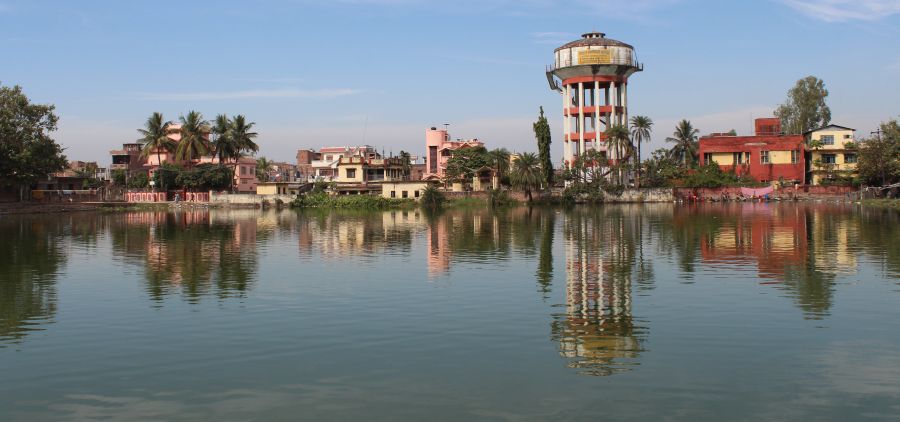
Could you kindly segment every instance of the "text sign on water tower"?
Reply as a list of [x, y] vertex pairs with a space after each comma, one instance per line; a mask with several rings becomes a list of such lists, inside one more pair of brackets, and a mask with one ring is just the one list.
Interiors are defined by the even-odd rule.
[[611, 64], [612, 60], [612, 50], [605, 49], [603, 50], [588, 50], [579, 52], [578, 59], [578, 64], [582, 65], [587, 64]]

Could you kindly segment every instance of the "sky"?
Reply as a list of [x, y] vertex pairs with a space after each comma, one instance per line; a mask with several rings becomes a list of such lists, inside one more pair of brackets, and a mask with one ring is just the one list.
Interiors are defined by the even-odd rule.
[[542, 105], [552, 126], [554, 162], [562, 159], [561, 99], [547, 84], [544, 68], [552, 62], [554, 48], [596, 30], [633, 45], [645, 69], [629, 79], [629, 114], [648, 116], [655, 122], [651, 144], [643, 148], [645, 154], [664, 145], [679, 119], [689, 119], [703, 134], [736, 129], [739, 134], [750, 134], [753, 118], [770, 116], [797, 80], [811, 74], [825, 80], [833, 123], [856, 128], [858, 136], [867, 136], [880, 122], [900, 116], [900, 0], [453, 0], [414, 0], [100, 1], [0, 0], [0, 84], [21, 86], [33, 102], [54, 104], [61, 121], [53, 137], [65, 147], [68, 158], [109, 164], [109, 151], [138, 138], [137, 129], [157, 110], [171, 121], [195, 109], [211, 120], [218, 114], [242, 114], [255, 123], [262, 155], [277, 161], [293, 161], [298, 148], [369, 144], [387, 152], [424, 154], [424, 130], [448, 123], [452, 138], [480, 138], [489, 148], [504, 147], [513, 151], [536, 151], [532, 126]]

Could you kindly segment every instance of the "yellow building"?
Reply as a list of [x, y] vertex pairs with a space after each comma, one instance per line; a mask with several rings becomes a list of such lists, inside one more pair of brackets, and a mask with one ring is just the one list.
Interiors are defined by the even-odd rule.
[[381, 195], [385, 198], [398, 199], [413, 199], [418, 200], [421, 196], [424, 189], [430, 184], [435, 184], [435, 182], [423, 181], [386, 181], [381, 184], [382, 191]]
[[376, 182], [403, 180], [405, 177], [405, 167], [402, 159], [398, 158], [375, 158], [356, 156], [350, 156], [348, 157], [342, 157], [338, 160], [336, 171], [332, 179], [335, 183], [353, 183]]
[[295, 195], [299, 194], [299, 190], [301, 183], [297, 182], [259, 182], [256, 187], [256, 193], [259, 195]]
[[820, 185], [823, 179], [853, 178], [858, 175], [857, 166], [857, 151], [854, 136], [855, 129], [836, 125], [829, 125], [805, 133], [807, 148], [810, 154], [808, 161], [809, 171], [808, 182], [814, 185]]

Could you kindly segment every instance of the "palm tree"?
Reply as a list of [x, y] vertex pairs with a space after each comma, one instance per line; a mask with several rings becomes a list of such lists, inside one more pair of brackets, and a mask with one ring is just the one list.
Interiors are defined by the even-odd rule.
[[622, 167], [624, 163], [628, 161], [631, 149], [630, 147], [628, 130], [626, 126], [620, 124], [616, 124], [605, 130], [607, 147], [615, 151], [616, 162], [619, 184], [622, 184]]
[[498, 179], [501, 179], [509, 173], [510, 161], [510, 152], [504, 148], [498, 148], [488, 152], [488, 156], [491, 162], [491, 165], [497, 173]]
[[154, 112], [147, 120], [143, 129], [138, 129], [138, 132], [143, 136], [138, 140], [144, 144], [141, 153], [142, 157], [146, 158], [152, 153], [156, 153], [158, 161], [158, 166], [162, 165], [160, 150], [168, 152], [172, 151], [173, 145], [172, 141], [167, 135], [167, 131], [169, 123], [165, 121], [163, 115], [158, 112]]
[[218, 114], [211, 129], [212, 139], [211, 145], [219, 162], [219, 166], [224, 166], [226, 161], [234, 157], [237, 153], [237, 148], [231, 135], [232, 131], [232, 122], [226, 114]]
[[671, 150], [672, 157], [680, 160], [685, 167], [694, 162], [694, 158], [697, 154], [698, 146], [697, 137], [699, 130], [694, 128], [689, 120], [683, 119], [677, 125], [672, 137], [666, 138], [667, 142], [676, 143]]
[[251, 131], [255, 124], [254, 122], [247, 122], [245, 116], [241, 115], [236, 115], [232, 121], [230, 135], [237, 149], [237, 153], [233, 158], [239, 158], [242, 153], [257, 153], [260, 147], [253, 141], [258, 135], [257, 133]]
[[268, 172], [271, 170], [272, 166], [271, 162], [265, 157], [259, 157], [256, 161], [256, 176], [259, 182], [264, 182], [268, 181]]
[[176, 150], [176, 158], [180, 160], [185, 160], [192, 164], [193, 160], [201, 157], [209, 152], [209, 147], [208, 142], [204, 134], [209, 132], [209, 125], [203, 118], [202, 114], [196, 111], [190, 111], [186, 116], [180, 116], [181, 126], [181, 138]]
[[648, 116], [633, 116], [631, 120], [631, 132], [632, 140], [637, 147], [637, 155], [635, 159], [637, 171], [636, 176], [636, 187], [640, 188], [641, 164], [641, 144], [644, 142], [650, 142], [653, 122]]
[[533, 153], [522, 153], [514, 160], [510, 175], [510, 180], [512, 185], [525, 191], [529, 202], [533, 201], [531, 191], [534, 189], [539, 189], [541, 185], [542, 175], [537, 155]]

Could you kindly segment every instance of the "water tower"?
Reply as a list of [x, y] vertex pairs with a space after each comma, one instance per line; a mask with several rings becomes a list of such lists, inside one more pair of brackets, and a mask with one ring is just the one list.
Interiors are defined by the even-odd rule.
[[[632, 74], [643, 70], [643, 65], [637, 62], [634, 49], [631, 45], [606, 37], [604, 33], [592, 32], [581, 35], [581, 39], [570, 42], [554, 50], [554, 65], [547, 70], [546, 75], [551, 88], [562, 93], [564, 125], [564, 158], [566, 168], [571, 168], [575, 158], [591, 148], [607, 152], [604, 131], [615, 124], [628, 125], [627, 98], [628, 79]], [[608, 157], [615, 160], [614, 152], [610, 151]]]

